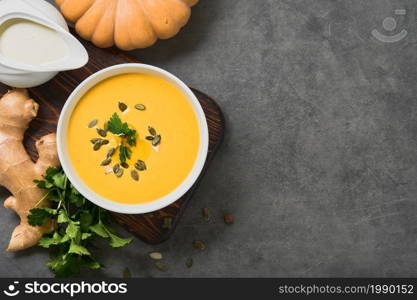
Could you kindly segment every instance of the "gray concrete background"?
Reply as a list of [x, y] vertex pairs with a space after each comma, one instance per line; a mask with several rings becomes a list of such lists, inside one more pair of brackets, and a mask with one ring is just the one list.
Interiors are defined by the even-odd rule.
[[[175, 39], [160, 42], [153, 48], [132, 53], [141, 61], [164, 68], [176, 74], [190, 85], [208, 93], [220, 103], [227, 118], [228, 131], [222, 148], [185, 214], [174, 236], [167, 242], [158, 246], [149, 246], [137, 240], [123, 250], [103, 249], [99, 257], [108, 268], [98, 273], [86, 273], [82, 276], [120, 276], [127, 265], [135, 277], [168, 277], [365, 276], [417, 276], [417, 70], [417, 6], [414, 0], [201, 0], [188, 26]], [[44, 265], [47, 253], [39, 248], [16, 254], [0, 253], [0, 276], [52, 276]], [[16, 222], [13, 212], [0, 208], [1, 235], [0, 246], [5, 249]], [[374, 28], [389, 36], [406, 29], [409, 35], [398, 43], [387, 44], [374, 39], [370, 33]], [[154, 250], [163, 252], [169, 271], [162, 274], [153, 267], [146, 254]], [[399, 26], [392, 32], [385, 31], [381, 23], [388, 16], [394, 16]], [[233, 213], [236, 223], [230, 226], [223, 225], [222, 213], [226, 211]], [[195, 239], [206, 241], [207, 249], [202, 252], [192, 249], [191, 242]], [[200, 210], [209, 206], [214, 217], [208, 222], [202, 220]], [[187, 257], [194, 257], [194, 267], [186, 270], [184, 263]], [[407, 8], [407, 16], [394, 15], [394, 9]]]

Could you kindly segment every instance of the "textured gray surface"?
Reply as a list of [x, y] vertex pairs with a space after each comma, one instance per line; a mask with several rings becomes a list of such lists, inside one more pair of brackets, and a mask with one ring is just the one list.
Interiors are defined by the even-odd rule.
[[[134, 276], [228, 277], [267, 276], [417, 276], [417, 70], [417, 29], [415, 1], [373, 0], [203, 0], [194, 10], [191, 23], [174, 39], [161, 42], [151, 49], [133, 53], [142, 61], [162, 67], [174, 73], [191, 85], [209, 94], [221, 104], [228, 122], [228, 132], [223, 146], [171, 240], [153, 248], [137, 240], [121, 251], [103, 250], [100, 257], [108, 268], [100, 273], [89, 273], [85, 276], [120, 276], [124, 267], [129, 266]], [[43, 250], [30, 250], [20, 254], [0, 254], [0, 276], [51, 276], [44, 264], [47, 256]], [[407, 8], [407, 16], [395, 16], [398, 22], [396, 33], [405, 28], [409, 35], [398, 43], [388, 44], [377, 41], [371, 34], [372, 28], [388, 34], [382, 27], [383, 18], [393, 15], [396, 8]], [[0, 208], [0, 245], [4, 248], [16, 223], [14, 213]], [[161, 251], [169, 268], [168, 273], [161, 273], [154, 269], [146, 254], [153, 250]], [[231, 211], [237, 220], [233, 226], [224, 226], [221, 216], [224, 211]], [[205, 240], [207, 250], [199, 253], [190, 246], [193, 239]], [[209, 207], [214, 216], [209, 223], [201, 219], [201, 207]], [[187, 270], [183, 264], [188, 256], [194, 257], [194, 267]]]

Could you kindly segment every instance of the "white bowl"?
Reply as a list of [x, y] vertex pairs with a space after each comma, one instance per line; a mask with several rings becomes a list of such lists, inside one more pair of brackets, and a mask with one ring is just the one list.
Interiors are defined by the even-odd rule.
[[[72, 93], [67, 100], [64, 106], [59, 119], [57, 131], [57, 137], [58, 153], [61, 164], [67, 176], [76, 189], [85, 197], [92, 202], [101, 207], [111, 211], [130, 214], [148, 213], [165, 207], [176, 201], [188, 191], [197, 180], [204, 166], [208, 149], [208, 129], [205, 115], [199, 102], [193, 93], [180, 79], [168, 72], [153, 66], [141, 64], [120, 64], [104, 69], [92, 75], [82, 82]], [[88, 187], [78, 175], [71, 163], [68, 151], [67, 138], [69, 121], [72, 113], [77, 104], [84, 94], [97, 84], [102, 81], [110, 77], [128, 73], [139, 73], [153, 75], [163, 79], [175, 85], [178, 89], [182, 91], [194, 110], [199, 125], [200, 137], [200, 143], [197, 158], [191, 171], [184, 181], [174, 190], [163, 197], [147, 203], [139, 204], [124, 204], [112, 201], [101, 196]]]

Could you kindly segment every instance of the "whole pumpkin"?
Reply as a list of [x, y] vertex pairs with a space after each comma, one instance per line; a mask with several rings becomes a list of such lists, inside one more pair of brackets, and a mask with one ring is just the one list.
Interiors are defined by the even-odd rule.
[[76, 24], [76, 32], [83, 38], [92, 42], [97, 46], [103, 48], [110, 47], [114, 45], [123, 50], [131, 50], [139, 48], [145, 48], [153, 45], [158, 39], [167, 39], [172, 37], [177, 34], [182, 27], [187, 23], [191, 14], [190, 7], [196, 4], [199, 0], [55, 0], [66, 19]]

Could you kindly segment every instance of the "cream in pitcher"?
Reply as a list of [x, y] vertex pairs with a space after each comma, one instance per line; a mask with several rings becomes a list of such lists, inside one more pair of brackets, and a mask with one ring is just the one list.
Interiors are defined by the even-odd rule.
[[57, 9], [48, 2], [41, 0], [0, 0], [0, 82], [13, 87], [24, 88], [33, 87], [45, 83], [54, 77], [58, 72], [63, 71], [77, 69], [86, 64], [88, 60], [88, 53], [81, 43], [69, 32], [68, 27], [64, 19]]
[[16, 18], [7, 21], [0, 26], [0, 55], [17, 62], [20, 63], [32, 65], [41, 65], [64, 58], [68, 53], [68, 48], [65, 42], [59, 33], [56, 31], [43, 25], [28, 20]]

